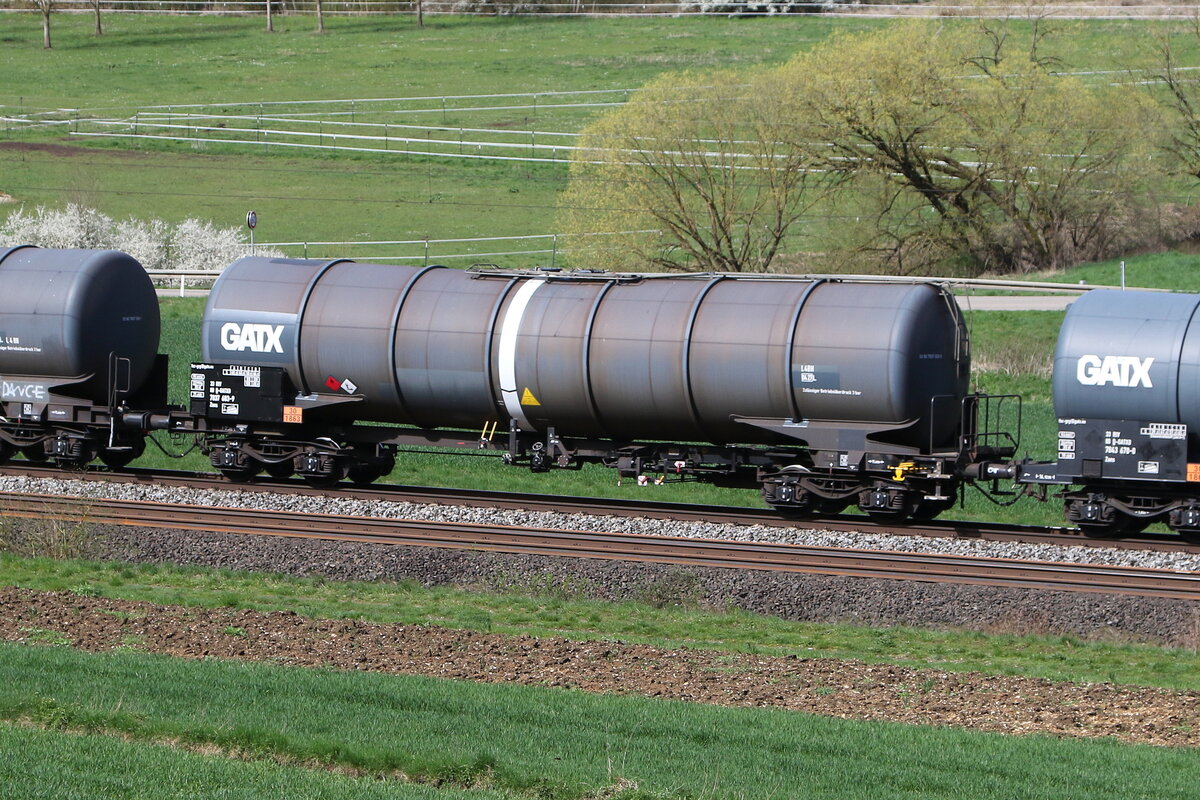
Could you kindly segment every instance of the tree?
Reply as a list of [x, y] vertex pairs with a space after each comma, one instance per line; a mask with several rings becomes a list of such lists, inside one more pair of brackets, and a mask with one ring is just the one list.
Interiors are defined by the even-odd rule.
[[90, 0], [94, 11], [95, 33], [98, 36], [103, 35], [103, 31], [101, 21], [101, 0]]
[[779, 80], [792, 88], [795, 147], [810, 147], [821, 166], [869, 187], [878, 223], [874, 240], [857, 247], [884, 253], [898, 266], [918, 253], [936, 259], [953, 252], [981, 268], [1000, 272], [1058, 268], [1104, 254], [1134, 210], [1146, 149], [1144, 117], [1149, 107], [1133, 88], [1092, 86], [1048, 71], [1049, 61], [1034, 48], [1008, 57], [994, 36], [980, 37], [962, 27], [944, 28], [918, 22], [862, 34], [839, 36], [794, 59], [779, 71]]
[[322, 0], [315, 0], [316, 4], [317, 33], [324, 33], [323, 3]]
[[[1175, 42], [1178, 35], [1165, 34], [1157, 39], [1157, 64], [1148, 70], [1150, 78], [1167, 91], [1162, 105], [1172, 123], [1164, 148], [1171, 161], [1169, 168], [1173, 173], [1200, 178], [1200, 90], [1189, 68], [1179, 63]], [[1200, 18], [1194, 18], [1184, 34], [1195, 42], [1200, 40]]]
[[265, 0], [266, 20], [266, 32], [274, 32], [273, 25], [273, 10], [272, 6], [273, 0]]
[[44, 49], [52, 49], [51, 37], [50, 16], [55, 10], [55, 4], [54, 0], [29, 0], [33, 7], [41, 13], [43, 26], [43, 45]]
[[824, 251], [865, 270], [1003, 272], [1055, 269], [1111, 254], [1155, 212], [1152, 196], [1153, 107], [1136, 88], [1083, 81], [1057, 72], [1061, 63], [1046, 51], [1049, 31], [1042, 21], [1016, 36], [995, 20], [973, 27], [920, 21], [832, 37], [782, 67], [754, 73], [687, 74], [660, 78], [585, 130], [564, 197], [562, 227], [571, 234], [622, 231], [620, 236], [573, 238], [568, 249], [588, 256], [586, 263], [734, 271], [770, 268], [797, 223], [820, 206], [813, 230], [824, 232]]
[[570, 183], [560, 202], [559, 223], [569, 236], [566, 249], [579, 266], [619, 269], [687, 269], [732, 272], [767, 271], [792, 227], [821, 194], [822, 175], [809, 170], [805, 155], [783, 144], [779, 128], [785, 97], [767, 77], [727, 73], [708, 75], [687, 74], [664, 76], [635, 93], [626, 104], [584, 130], [572, 159]]

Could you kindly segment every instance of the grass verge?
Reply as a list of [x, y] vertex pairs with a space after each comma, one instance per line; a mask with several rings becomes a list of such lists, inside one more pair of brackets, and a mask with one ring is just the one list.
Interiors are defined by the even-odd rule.
[[62, 561], [0, 554], [0, 585], [47, 591], [65, 591], [160, 604], [293, 611], [312, 618], [354, 618], [383, 623], [428, 624], [513, 635], [556, 636], [578, 639], [617, 639], [660, 646], [728, 650], [768, 655], [852, 659], [914, 667], [1040, 677], [1053, 680], [1105, 682], [1200, 690], [1200, 653], [1141, 644], [1084, 641], [1074, 637], [978, 633], [897, 627], [884, 629], [788, 621], [741, 611], [722, 611], [700, 607], [681, 579], [675, 587], [649, 584], [643, 587], [645, 602], [611, 603], [584, 599], [589, 587], [547, 574], [541, 581], [515, 577], [505, 591], [483, 588], [469, 591], [446, 587], [425, 588], [413, 582], [347, 582], [189, 567]]

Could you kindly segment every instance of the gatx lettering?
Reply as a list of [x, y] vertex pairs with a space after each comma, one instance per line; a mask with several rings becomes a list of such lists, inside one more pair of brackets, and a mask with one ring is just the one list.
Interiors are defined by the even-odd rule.
[[223, 325], [221, 329], [221, 344], [224, 349], [232, 351], [250, 351], [262, 353], [274, 352], [283, 353], [281, 338], [284, 326], [258, 323], [241, 324], [230, 322]]
[[1142, 358], [1131, 356], [1102, 356], [1089, 354], [1080, 357], [1077, 364], [1077, 379], [1081, 384], [1090, 386], [1109, 385], [1120, 387], [1138, 387], [1153, 388], [1149, 373], [1150, 366], [1154, 361], [1154, 357]]

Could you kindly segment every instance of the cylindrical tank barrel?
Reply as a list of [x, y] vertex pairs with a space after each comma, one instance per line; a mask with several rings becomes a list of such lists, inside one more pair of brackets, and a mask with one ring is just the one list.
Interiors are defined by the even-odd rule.
[[[151, 281], [143, 268], [132, 256], [116, 251], [42, 249], [25, 246], [0, 250], [0, 374], [8, 378], [34, 376], [61, 379], [61, 383], [79, 382], [66, 393], [100, 402], [106, 401], [110, 355], [129, 360], [128, 387], [133, 392], [142, 385], [153, 365], [159, 344], [160, 320], [157, 297]], [[123, 366], [119, 377], [123, 388], [127, 378]]]
[[1084, 295], [1070, 305], [1062, 326], [1055, 354], [1053, 385], [1056, 415], [1061, 418], [1132, 420], [1188, 425], [1194, 439], [1200, 429], [1200, 321], [1197, 317], [1200, 295], [1107, 290], [1095, 290]]
[[360, 263], [245, 258], [228, 267], [214, 287], [205, 316], [203, 340], [205, 361], [284, 366], [302, 392], [350, 392], [365, 398], [346, 410], [359, 419], [415, 424], [423, 427], [480, 426], [486, 420], [514, 421], [524, 430], [556, 429], [561, 435], [728, 443], [770, 440], [765, 432], [736, 421], [734, 417], [875, 423], [885, 427], [912, 423], [910, 444], [941, 443], [956, 430], [957, 413], [930, 413], [935, 398], [949, 401], [955, 412], [966, 389], [968, 362], [965, 330], [954, 298], [932, 285], [752, 278], [733, 276], [647, 276], [539, 273], [470, 273], [438, 267], [421, 268]]

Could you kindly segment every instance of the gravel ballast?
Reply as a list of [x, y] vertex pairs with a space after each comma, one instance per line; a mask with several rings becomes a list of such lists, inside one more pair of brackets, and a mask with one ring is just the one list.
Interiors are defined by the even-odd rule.
[[0, 491], [111, 498], [218, 507], [257, 508], [265, 510], [542, 528], [634, 534], [914, 552], [1161, 569], [1200, 573], [1200, 554], [1134, 550], [1088, 546], [1067, 546], [821, 530], [816, 528], [743, 525], [655, 519], [403, 502], [366, 501], [332, 496], [296, 495], [272, 492], [227, 490], [213, 491], [88, 481], [0, 476]]

